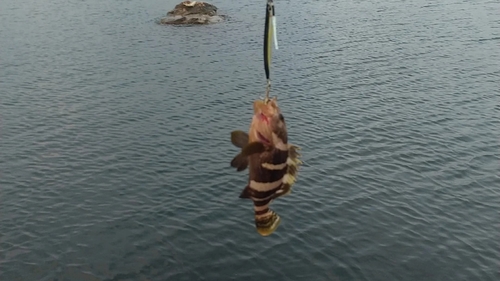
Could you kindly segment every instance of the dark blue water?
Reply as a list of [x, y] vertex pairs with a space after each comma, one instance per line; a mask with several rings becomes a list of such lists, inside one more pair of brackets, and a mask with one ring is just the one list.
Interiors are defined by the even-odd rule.
[[356, 280], [500, 280], [500, 2], [479, 0], [405, 1], [299, 1], [277, 0], [279, 50], [274, 52], [272, 71], [273, 89], [287, 121], [290, 141], [301, 147], [304, 163], [292, 194], [272, 203], [283, 221], [274, 235], [261, 238], [254, 229], [252, 203], [238, 198], [248, 177], [229, 168], [229, 162], [237, 152], [228, 139], [232, 130], [246, 130], [250, 122], [253, 100], [264, 95], [265, 82], [261, 51], [265, 1], [212, 1], [230, 20], [218, 25], [181, 27], [159, 25], [154, 22], [175, 6], [178, 1], [2, 0], [0, 10], [0, 280]]

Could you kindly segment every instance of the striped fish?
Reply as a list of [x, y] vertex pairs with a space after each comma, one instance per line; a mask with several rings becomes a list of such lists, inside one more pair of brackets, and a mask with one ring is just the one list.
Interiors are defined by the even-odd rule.
[[248, 134], [242, 131], [232, 131], [231, 136], [231, 141], [237, 147], [241, 148], [241, 152], [232, 159], [231, 166], [242, 172], [248, 167], [249, 171], [249, 182], [238, 197], [252, 199], [254, 206], [256, 230], [263, 236], [269, 235], [275, 231], [280, 222], [280, 216], [269, 208], [270, 203], [275, 199], [291, 192], [291, 186], [295, 183], [298, 167], [302, 162], [298, 159], [300, 155], [296, 152], [299, 148], [288, 143], [287, 131], [285, 121], [277, 104], [277, 99], [256, 100], [253, 105], [254, 113]]

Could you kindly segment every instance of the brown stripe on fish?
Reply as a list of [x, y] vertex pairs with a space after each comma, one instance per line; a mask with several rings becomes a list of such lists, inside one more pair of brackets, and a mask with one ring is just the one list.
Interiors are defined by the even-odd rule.
[[261, 158], [259, 156], [255, 157], [251, 156], [250, 166], [250, 179], [260, 183], [264, 183], [275, 182], [281, 179], [288, 170], [287, 163], [288, 159], [288, 155], [287, 151], [273, 150], [273, 153], [265, 155]]
[[278, 117], [280, 121], [281, 121], [283, 125], [280, 129], [274, 131], [276, 132], [272, 132], [276, 135], [276, 137], [280, 139], [282, 143], [287, 144], [288, 140], [288, 136], [286, 128], [286, 123], [282, 114], [280, 113]]
[[254, 179], [257, 183], [257, 181], [262, 183], [267, 182], [265, 183], [272, 182], [277, 182], [282, 179], [285, 174], [286, 174], [288, 170], [288, 166], [280, 170], [269, 170], [263, 167], [262, 167], [260, 171], [261, 172], [255, 173]]
[[266, 213], [259, 215], [255, 214], [254, 217], [256, 221], [260, 221], [269, 219], [269, 217], [271, 217], [273, 213], [272, 211], [268, 209], [266, 212]]
[[250, 187], [255, 190], [260, 191], [267, 191], [276, 188], [279, 184], [288, 170], [288, 167], [281, 170], [268, 170], [263, 167], [258, 167], [261, 169], [255, 169], [252, 174], [250, 178]]
[[241, 193], [239, 197], [242, 198], [248, 198], [253, 200], [254, 199], [261, 201], [271, 196], [281, 188], [283, 178], [271, 184], [274, 184], [271, 189], [266, 189], [261, 191], [259, 190], [254, 189], [251, 185], [253, 182], [246, 186], [244, 190]]
[[289, 156], [288, 150], [285, 150], [273, 149], [271, 156], [269, 159], [265, 159], [267, 163], [276, 165], [284, 163], [286, 163]]
[[[288, 150], [288, 146], [289, 147], [286, 140], [286, 132], [281, 131], [279, 132], [273, 132], [271, 136], [273, 143], [274, 147], [278, 149], [283, 151]], [[285, 139], [282, 138], [284, 137]]]
[[254, 206], [255, 207], [259, 207], [268, 205], [272, 200], [272, 198], [267, 198], [269, 199], [261, 200], [253, 200]]
[[255, 215], [255, 217], [254, 218], [256, 223], [257, 223], [261, 226], [268, 226], [271, 221], [274, 213], [273, 211], [269, 209], [265, 214], [259, 215]]
[[261, 206], [255, 206], [254, 204], [254, 211], [256, 216], [258, 216], [263, 217], [265, 214], [269, 212], [269, 206], [268, 208], [270, 201], [268, 204]]
[[265, 204], [267, 205], [259, 206], [255, 206], [254, 204], [254, 211], [260, 211], [268, 209], [268, 205], [270, 204]]
[[272, 215], [272, 211], [269, 208], [270, 201], [268, 204], [261, 206], [254, 206], [255, 219], [257, 220], [261, 220], [271, 215]]
[[281, 189], [282, 189], [282, 184], [279, 185], [279, 186], [271, 190], [263, 192], [253, 191], [251, 192], [250, 197], [253, 201], [262, 201], [266, 199], [270, 198], [277, 192]]
[[265, 214], [269, 212], [269, 209], [266, 205], [266, 208], [262, 210], [256, 211], [255, 210], [255, 215], [258, 216]]

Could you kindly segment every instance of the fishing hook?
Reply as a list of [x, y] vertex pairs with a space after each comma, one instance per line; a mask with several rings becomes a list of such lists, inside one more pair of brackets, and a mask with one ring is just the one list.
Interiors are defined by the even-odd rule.
[[269, 97], [271, 86], [271, 82], [269, 78], [267, 81], [266, 91], [265, 93], [265, 97], [266, 103], [269, 99]]

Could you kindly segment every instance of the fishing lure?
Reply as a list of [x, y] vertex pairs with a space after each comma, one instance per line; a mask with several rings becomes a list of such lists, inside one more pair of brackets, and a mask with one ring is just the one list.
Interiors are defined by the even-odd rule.
[[273, 40], [276, 51], [278, 49], [278, 45], [276, 29], [276, 23], [275, 8], [273, 0], [267, 0], [266, 9], [265, 25], [264, 34], [264, 65], [266, 76], [267, 81], [266, 98], [269, 99], [269, 94], [271, 85], [270, 74], [270, 69], [272, 53], [272, 47], [270, 41]]

